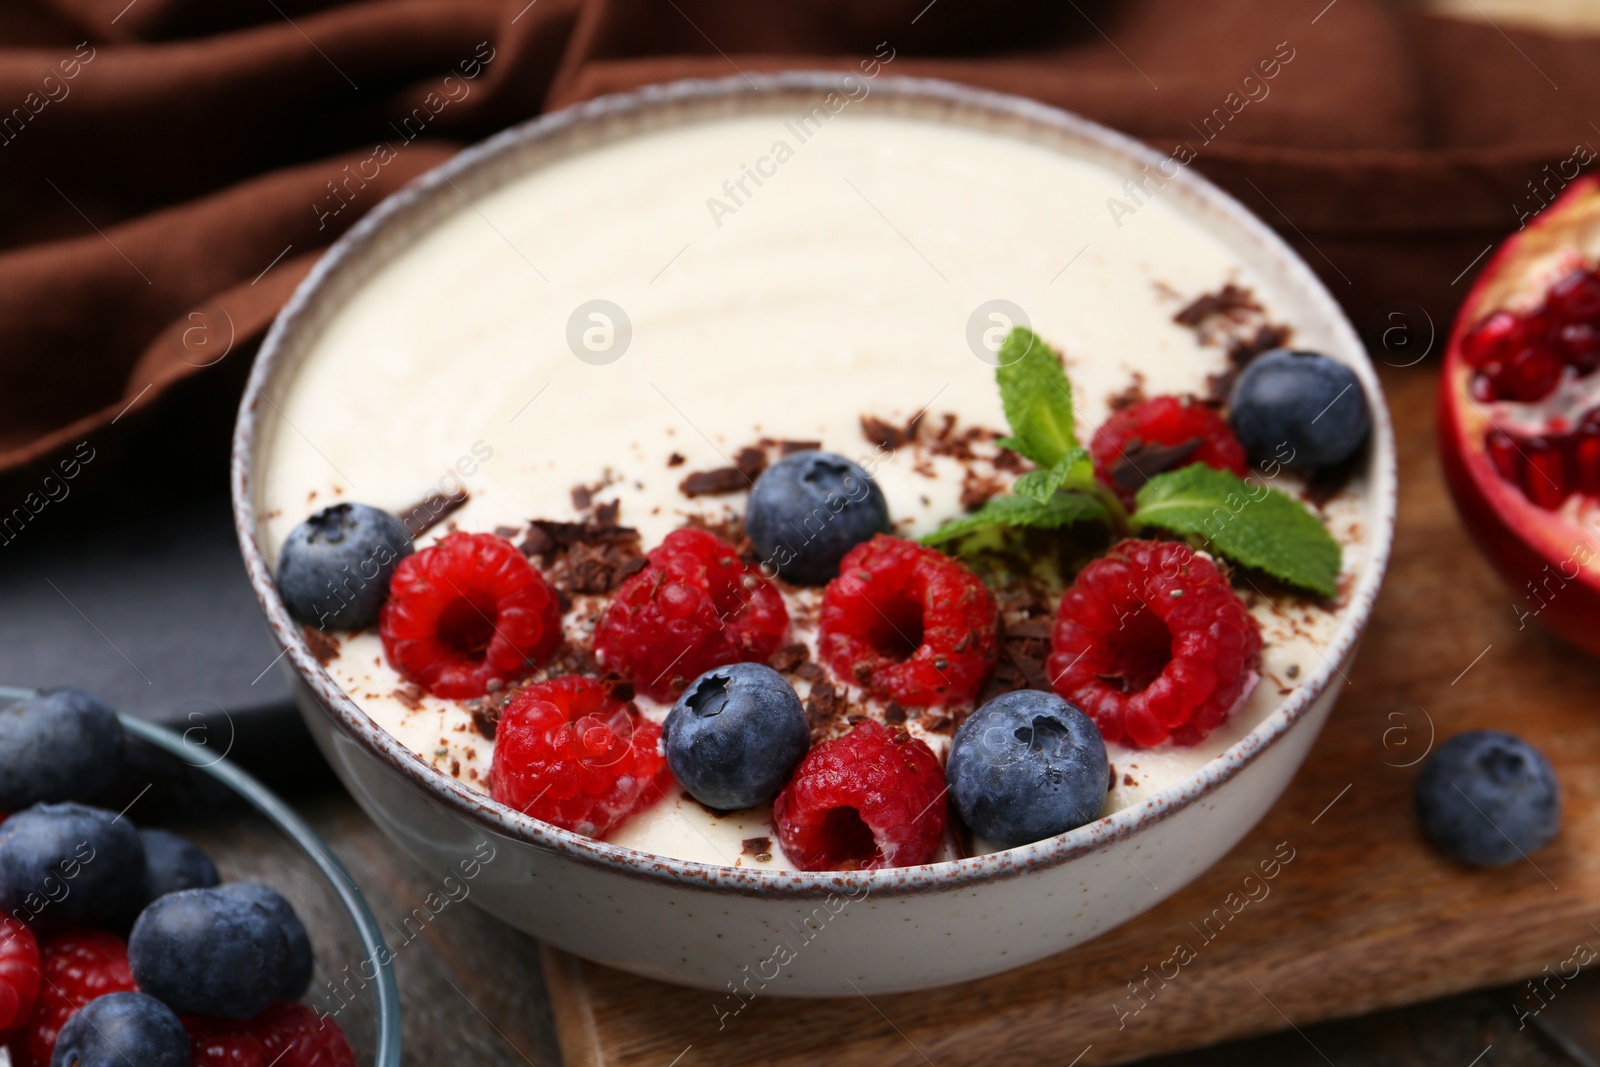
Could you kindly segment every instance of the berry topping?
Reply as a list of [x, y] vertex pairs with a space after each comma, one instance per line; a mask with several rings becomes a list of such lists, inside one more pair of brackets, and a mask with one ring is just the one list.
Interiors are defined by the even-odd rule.
[[257, 1015], [284, 990], [288, 980], [288, 938], [275, 913], [255, 900], [219, 887], [187, 890], [161, 896], [143, 911], [133, 928], [128, 945], [129, 962], [139, 988], [154, 995], [180, 1013], [243, 1019]]
[[142, 1067], [191, 1067], [190, 1039], [177, 1015], [158, 999], [139, 992], [118, 992], [98, 997], [73, 1015], [61, 1030], [51, 1064], [66, 1067], [127, 1067], [130, 1063]]
[[53, 803], [91, 795], [110, 785], [121, 762], [124, 744], [123, 730], [114, 712], [91, 694], [78, 689], [58, 689], [29, 696], [0, 709], [0, 811], [18, 811], [40, 802]]
[[1164, 394], [1113, 412], [1095, 433], [1090, 449], [1099, 479], [1114, 490], [1131, 506], [1138, 489], [1154, 474], [1195, 462], [1243, 476], [1247, 473], [1245, 451], [1224, 419], [1208, 406]]
[[927, 745], [901, 730], [892, 730], [873, 720], [864, 720], [846, 734], [812, 748], [773, 805], [773, 819], [784, 854], [802, 870], [874, 869], [930, 863], [940, 844], [947, 818], [945, 776], [937, 758]]
[[37, 1002], [23, 1033], [9, 1045], [17, 1067], [49, 1067], [58, 1034], [75, 1012], [98, 997], [113, 993], [135, 991], [135, 984], [128, 965], [126, 946], [116, 935], [96, 930], [76, 930], [45, 937], [40, 944], [40, 988]]
[[891, 532], [888, 505], [880, 488], [863, 468], [838, 454], [811, 450], [791, 453], [763, 472], [751, 490], [745, 516], [745, 530], [762, 557], [764, 574], [775, 573], [796, 584], [823, 585], [838, 574], [840, 561], [851, 548], [876, 534]]
[[1125, 540], [1083, 569], [1061, 600], [1046, 668], [1057, 692], [1092, 718], [1107, 741], [1149, 748], [1170, 738], [1178, 744], [1195, 744], [1224, 720], [1257, 681], [1261, 638], [1258, 624], [1211, 560], [1181, 543]]
[[286, 937], [288, 952], [285, 981], [278, 993], [279, 997], [289, 1000], [297, 999], [309, 989], [314, 963], [313, 952], [308, 933], [291, 904], [276, 890], [258, 883], [229, 883], [221, 887], [222, 892], [232, 894], [259, 905], [267, 910], [282, 929]]
[[491, 794], [497, 801], [539, 819], [582, 834], [601, 838], [635, 813], [662, 798], [668, 779], [667, 765], [659, 750], [660, 726], [640, 716], [634, 708], [611, 697], [604, 683], [574, 674], [531, 685], [514, 695], [502, 712], [496, 733], [491, 770]]
[[1234, 430], [1253, 462], [1301, 468], [1317, 468], [1337, 464], [1353, 456], [1366, 440], [1371, 426], [1371, 414], [1363, 387], [1350, 368], [1321, 354], [1276, 348], [1252, 360], [1239, 377], [1230, 396], [1230, 416]]
[[1540, 751], [1515, 735], [1493, 730], [1475, 730], [1452, 737], [1430, 755], [1415, 783], [1416, 808], [1423, 832], [1445, 853], [1465, 863], [1480, 866], [1512, 864], [1550, 843], [1558, 832], [1562, 807], [1559, 786], [1552, 767]]
[[100, 923], [133, 913], [142, 902], [145, 862], [142, 842], [132, 824], [112, 812], [73, 803], [37, 805], [11, 816], [0, 828], [0, 903], [11, 916], [52, 926]]
[[32, 932], [15, 918], [0, 918], [0, 1041], [21, 1028], [33, 1011], [41, 987], [41, 963], [39, 946]]
[[1104, 741], [1094, 723], [1078, 709], [1053, 694], [1032, 690], [1017, 690], [991, 700], [966, 719], [953, 738], [946, 769], [951, 799], [967, 825], [979, 836], [1001, 846], [1014, 847], [1069, 831], [1099, 818], [1105, 804], [1109, 767]]
[[254, 1019], [240, 1021], [193, 1016], [184, 1018], [183, 1022], [190, 1035], [193, 1067], [355, 1067], [354, 1054], [342, 1030], [332, 1018], [320, 1017], [311, 1007], [279, 1000]]
[[510, 542], [494, 535], [456, 532], [402, 561], [395, 573], [380, 618], [380, 631], [387, 660], [407, 679], [446, 699], [463, 699], [485, 695], [492, 682], [503, 683], [527, 675], [554, 651], [561, 641], [559, 600], [554, 590]]
[[788, 616], [781, 594], [755, 570], [745, 566], [731, 547], [705, 530], [689, 528], [672, 531], [647, 557], [648, 565], [624, 581], [597, 627], [594, 648], [601, 665], [627, 674], [642, 693], [663, 702], [674, 701], [689, 680], [710, 669], [734, 662], [765, 661], [777, 649], [788, 627]]
[[320, 629], [349, 630], [368, 628], [376, 622], [392, 577], [401, 559], [412, 553], [412, 537], [402, 522], [387, 512], [361, 504], [343, 503], [326, 508], [305, 520], [290, 533], [280, 550], [276, 578], [278, 591], [288, 611], [297, 619]]
[[842, 677], [860, 684], [881, 698], [908, 706], [927, 707], [971, 699], [988, 677], [998, 657], [998, 612], [989, 590], [964, 564], [929, 547], [879, 534], [846, 554], [838, 577], [827, 585], [819, 618], [818, 656]]
[[780, 674], [763, 664], [739, 663], [711, 669], [688, 686], [663, 725], [665, 757], [675, 779], [696, 799], [710, 808], [733, 811], [769, 802], [779, 793], [810, 746], [810, 727], [800, 699]]
[[207, 855], [191, 842], [175, 833], [158, 829], [139, 830], [146, 860], [143, 899], [145, 905], [166, 893], [188, 889], [215, 887], [220, 880], [217, 870]]

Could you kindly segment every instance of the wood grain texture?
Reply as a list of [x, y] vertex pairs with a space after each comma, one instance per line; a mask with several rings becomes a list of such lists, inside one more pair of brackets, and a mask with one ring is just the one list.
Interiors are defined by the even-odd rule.
[[[1400, 437], [1401, 491], [1398, 532], [1390, 576], [1333, 718], [1284, 798], [1236, 849], [1190, 886], [1131, 923], [1064, 954], [995, 978], [918, 994], [805, 1002], [757, 998], [719, 1032], [715, 994], [663, 985], [546, 950], [546, 969], [561, 1048], [571, 1067], [725, 1063], [976, 1064], [1000, 1057], [1021, 1062], [1112, 1064], [1515, 981], [1561, 965], [1581, 940], [1600, 941], [1600, 854], [1584, 846], [1600, 833], [1595, 770], [1600, 761], [1596, 663], [1558, 644], [1532, 624], [1520, 629], [1513, 599], [1469, 543], [1442, 486], [1433, 440], [1436, 367], [1421, 366], [1382, 374]], [[1565, 789], [1566, 817], [1558, 841], [1526, 862], [1493, 871], [1471, 871], [1439, 857], [1419, 837], [1411, 807], [1415, 763], [1436, 737], [1491, 725], [1519, 732], [1550, 754]], [[1270, 882], [1260, 878], [1260, 863], [1293, 852]], [[1171, 963], [1182, 944], [1195, 958], [1177, 968]]]

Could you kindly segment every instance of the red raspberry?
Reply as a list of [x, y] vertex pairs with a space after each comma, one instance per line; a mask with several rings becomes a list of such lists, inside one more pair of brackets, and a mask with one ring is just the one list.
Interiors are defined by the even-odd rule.
[[1107, 741], [1149, 747], [1170, 739], [1181, 745], [1195, 744], [1218, 726], [1254, 683], [1262, 644], [1258, 624], [1211, 560], [1176, 542], [1124, 540], [1082, 570], [1061, 601], [1046, 667], [1057, 692], [1093, 718]]
[[733, 548], [705, 530], [688, 528], [673, 531], [649, 554], [646, 566], [623, 583], [597, 628], [594, 645], [599, 663], [629, 675], [640, 691], [658, 701], [672, 702], [688, 682], [709, 669], [735, 662], [765, 662], [781, 643], [789, 622], [782, 595], [756, 571], [743, 565]]
[[38, 943], [30, 929], [13, 917], [0, 918], [0, 1040], [21, 1029], [32, 1013], [41, 985], [41, 961]]
[[458, 699], [482, 696], [492, 681], [506, 682], [526, 675], [555, 650], [561, 639], [559, 600], [552, 587], [509, 541], [493, 535], [456, 532], [402, 560], [391, 581], [388, 599], [380, 614], [379, 629], [387, 659], [404, 677], [443, 698]]
[[498, 724], [491, 768], [491, 794], [496, 800], [534, 817], [589, 836], [601, 837], [662, 797], [671, 778], [659, 746], [661, 727], [638, 714], [636, 709], [611, 697], [604, 683], [572, 674], [527, 687], [511, 698]]
[[332, 1018], [322, 1018], [313, 1010], [298, 1003], [278, 1001], [254, 1018], [242, 1021], [187, 1016], [182, 1021], [190, 1035], [193, 1067], [355, 1067], [354, 1053], [341, 1029]]
[[930, 863], [940, 844], [947, 819], [945, 772], [930, 747], [901, 730], [891, 730], [875, 720], [865, 720], [843, 736], [812, 747], [773, 806], [773, 821], [785, 856], [803, 870], [875, 869]]
[[40, 946], [40, 985], [38, 998], [23, 1033], [9, 1045], [17, 1067], [49, 1067], [57, 1036], [75, 1011], [97, 997], [108, 993], [133, 991], [137, 988], [129, 968], [125, 943], [113, 934], [96, 930], [71, 930], [45, 937]]
[[880, 534], [854, 548], [841, 560], [839, 576], [827, 584], [819, 617], [819, 656], [842, 677], [859, 683], [881, 698], [909, 706], [926, 707], [972, 699], [989, 675], [998, 657], [998, 611], [989, 590], [964, 564], [939, 552], [902, 539]]
[[1205, 405], [1165, 394], [1112, 413], [1095, 434], [1090, 449], [1099, 479], [1114, 490], [1131, 508], [1137, 490], [1153, 475], [1169, 469], [1197, 462], [1244, 477], [1248, 470], [1246, 452], [1227, 423], [1217, 412]]

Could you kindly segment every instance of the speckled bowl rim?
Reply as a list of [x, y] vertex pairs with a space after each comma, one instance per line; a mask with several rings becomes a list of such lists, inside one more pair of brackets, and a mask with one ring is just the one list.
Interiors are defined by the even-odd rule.
[[[512, 127], [418, 177], [377, 206], [330, 247], [280, 312], [256, 356], [238, 415], [230, 460], [234, 516], [247, 573], [275, 639], [284, 647], [293, 671], [343, 733], [448, 809], [496, 833], [580, 863], [648, 881], [690, 888], [774, 898], [811, 898], [842, 891], [885, 897], [956, 890], [1054, 867], [1110, 846], [1176, 814], [1229, 782], [1291, 729], [1344, 668], [1368, 620], [1389, 559], [1395, 522], [1397, 479], [1393, 429], [1377, 378], [1353, 327], [1314, 273], [1270, 228], [1229, 196], [1185, 166], [1168, 182], [1188, 209], [1198, 208], [1279, 263], [1284, 281], [1322, 314], [1372, 401], [1373, 425], [1370, 467], [1369, 560], [1320, 667], [1257, 727], [1191, 776], [1145, 800], [1066, 834], [1002, 852], [921, 866], [874, 871], [796, 872], [727, 867], [654, 855], [583, 837], [502, 806], [425, 762], [366, 715], [318, 662], [279, 598], [260, 543], [251, 482], [262, 393], [286, 359], [298, 329], [310, 318], [329, 279], [346, 270], [360, 270], [362, 257], [388, 229], [426, 215], [424, 208], [454, 191], [454, 181], [534, 142], [557, 141], [615, 125], [626, 138], [654, 114], [686, 111], [686, 121], [712, 114], [734, 114], [754, 101], [756, 111], [787, 95], [850, 91], [852, 75], [823, 72], [790, 72], [674, 82], [594, 99]], [[924, 118], [942, 106], [948, 114], [979, 115], [1008, 136], [1020, 125], [1081, 142], [1096, 152], [1155, 168], [1165, 157], [1131, 138], [1067, 112], [1025, 99], [936, 80], [880, 76], [872, 81], [871, 98], [894, 97]]]

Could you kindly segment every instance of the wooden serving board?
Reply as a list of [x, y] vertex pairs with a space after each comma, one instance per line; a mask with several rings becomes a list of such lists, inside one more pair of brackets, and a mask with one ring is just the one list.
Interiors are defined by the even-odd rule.
[[[998, 1062], [1109, 1064], [1424, 1000], [1567, 968], [1578, 943], [1600, 941], [1600, 811], [1600, 665], [1552, 640], [1532, 623], [1520, 631], [1513, 599], [1470, 544], [1448, 499], [1435, 455], [1433, 405], [1437, 368], [1430, 365], [1382, 373], [1399, 436], [1401, 483], [1399, 526], [1390, 574], [1347, 688], [1322, 736], [1283, 799], [1237, 848], [1192, 885], [1133, 921], [1067, 953], [985, 980], [921, 993], [818, 1001], [756, 999], [720, 1033], [712, 993], [668, 986], [546, 950], [545, 963], [561, 1048], [569, 1067], [737, 1064], [978, 1064]], [[1416, 763], [1431, 741], [1479, 726], [1509, 728], [1541, 746], [1555, 764], [1565, 795], [1564, 827], [1554, 845], [1509, 868], [1475, 871], [1447, 862], [1423, 842], [1410, 800]], [[1264, 879], [1261, 865], [1277, 858], [1276, 877]]]

